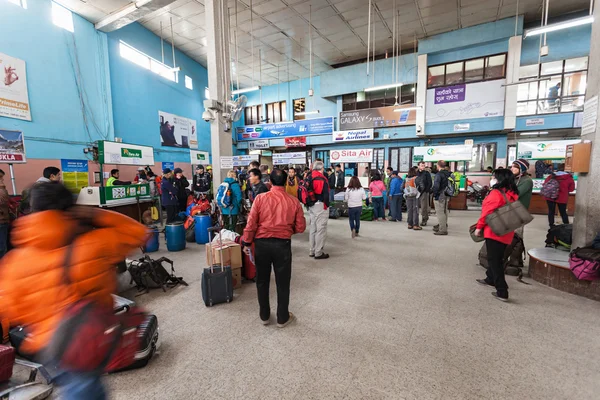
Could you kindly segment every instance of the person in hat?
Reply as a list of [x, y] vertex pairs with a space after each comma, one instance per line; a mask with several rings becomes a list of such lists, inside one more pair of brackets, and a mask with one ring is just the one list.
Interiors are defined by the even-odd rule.
[[524, 159], [518, 159], [512, 163], [511, 169], [515, 177], [517, 184], [519, 200], [526, 208], [529, 208], [532, 196], [533, 186], [533, 181], [531, 177], [528, 172], [530, 165], [528, 161]]
[[173, 172], [174, 176], [174, 184], [177, 191], [177, 196], [179, 207], [179, 212], [185, 211], [187, 207], [187, 203], [189, 182], [183, 174], [183, 170], [180, 168], [175, 168]]
[[177, 196], [178, 192], [174, 184], [173, 173], [168, 167], [163, 170], [163, 176], [161, 182], [161, 202], [163, 207], [165, 207], [167, 214], [167, 224], [175, 222], [177, 219], [179, 202]]
[[136, 175], [133, 182], [138, 183], [146, 181], [148, 179], [147, 176], [146, 171], [144, 167], [138, 167]]
[[211, 183], [209, 174], [204, 170], [204, 165], [198, 165], [196, 168], [196, 172], [193, 178], [192, 190], [196, 195], [201, 193], [206, 194], [210, 191], [210, 183]]

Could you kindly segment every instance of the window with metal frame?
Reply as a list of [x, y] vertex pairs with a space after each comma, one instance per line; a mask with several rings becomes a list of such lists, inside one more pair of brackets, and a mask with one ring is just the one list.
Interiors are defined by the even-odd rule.
[[383, 171], [384, 168], [385, 150], [384, 148], [380, 148], [378, 149], [374, 149], [373, 152], [373, 161], [371, 167], [372, 169], [375, 168], [380, 171]]
[[260, 122], [261, 116], [261, 105], [255, 105], [257, 106], [252, 106], [246, 107], [244, 112], [245, 118], [245, 125], [256, 125], [262, 123]]
[[266, 104], [266, 123], [275, 123], [282, 122], [287, 120], [286, 115], [286, 109], [287, 105], [286, 101], [281, 101], [279, 102], [275, 102]]
[[494, 170], [496, 167], [497, 142], [488, 143], [474, 144], [473, 146], [472, 157], [471, 161], [466, 161], [466, 170], [462, 171], [462, 162], [457, 162], [457, 168], [461, 172], [485, 172], [490, 165]]
[[588, 56], [574, 59], [563, 60], [520, 67], [519, 76], [521, 80], [536, 80], [539, 76], [539, 81], [525, 83], [518, 85], [517, 104], [517, 116], [528, 115], [573, 112], [583, 111], [587, 82]]
[[330, 158], [330, 151], [328, 150], [322, 150], [318, 151], [315, 151], [315, 160], [318, 159], [324, 160], [323, 161], [325, 168], [327, 168], [331, 167]]
[[[358, 101], [358, 97], [357, 93], [347, 94], [342, 96], [342, 111], [350, 111], [373, 108], [386, 107], [393, 106], [396, 102], [396, 89], [394, 88], [377, 91], [364, 93], [364, 100]], [[412, 104], [415, 102], [416, 84], [403, 85], [398, 92], [398, 99], [399, 104]]]
[[448, 63], [445, 64], [432, 66], [428, 68], [428, 88], [447, 86], [465, 83], [472, 83], [505, 78], [506, 74], [506, 64], [507, 56], [505, 52], [501, 54], [493, 55]]
[[412, 165], [412, 159], [413, 147], [394, 147], [389, 149], [389, 160], [388, 164], [394, 171], [403, 172], [408, 172]]

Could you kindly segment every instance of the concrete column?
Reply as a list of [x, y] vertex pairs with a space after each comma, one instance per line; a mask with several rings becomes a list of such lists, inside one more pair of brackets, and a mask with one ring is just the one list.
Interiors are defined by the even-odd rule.
[[427, 63], [427, 54], [418, 55], [418, 76], [417, 83], [416, 106], [421, 108], [416, 110], [416, 132], [417, 136], [426, 136], [425, 125], [427, 85], [428, 68]]
[[[205, 4], [207, 43], [208, 84], [211, 100], [216, 100], [226, 107], [226, 103], [229, 99], [230, 87], [229, 18], [227, 4], [227, 0], [205, 0]], [[227, 169], [221, 169], [220, 156], [232, 156], [232, 131], [225, 131], [226, 124], [230, 130], [232, 125], [223, 119], [220, 112], [217, 118], [211, 122], [211, 151], [213, 166], [213, 179], [215, 188], [221, 183], [226, 176]]]
[[[588, 174], [579, 174], [576, 198], [576, 204], [573, 234], [573, 248], [589, 245], [595, 236], [600, 230], [600, 179], [600, 121], [596, 121], [596, 132], [582, 136], [582, 139], [592, 141], [592, 153], [590, 161], [590, 169]], [[592, 27], [590, 55], [589, 57], [586, 96], [586, 100], [600, 95], [600, 52], [600, 7], [595, 7], [594, 14], [595, 19]]]
[[[509, 39], [509, 46], [507, 64], [506, 83], [509, 84], [519, 81], [519, 75], [522, 41], [522, 36], [514, 36]], [[518, 92], [518, 85], [511, 86], [506, 86], [504, 121], [504, 130], [510, 130], [515, 129], [516, 125], [516, 119]]]

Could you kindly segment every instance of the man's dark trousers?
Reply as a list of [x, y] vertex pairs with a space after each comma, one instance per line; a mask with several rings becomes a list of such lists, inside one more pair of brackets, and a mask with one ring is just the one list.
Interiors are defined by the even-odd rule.
[[256, 280], [261, 320], [265, 321], [269, 319], [270, 315], [269, 288], [270, 290], [271, 265], [274, 271], [277, 289], [277, 323], [282, 324], [286, 322], [289, 318], [289, 309], [288, 311], [290, 292], [291, 270], [292, 257], [291, 246], [291, 240], [287, 239], [280, 239], [271, 238], [267, 239], [255, 239], [255, 262], [257, 273]]

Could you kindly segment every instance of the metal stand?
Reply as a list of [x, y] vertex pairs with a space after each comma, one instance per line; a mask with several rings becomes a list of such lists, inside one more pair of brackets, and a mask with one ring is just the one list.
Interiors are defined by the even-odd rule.
[[9, 165], [9, 169], [11, 177], [11, 181], [13, 193], [13, 195], [17, 195], [16, 186], [15, 176], [14, 172], [13, 165], [11, 162]]

